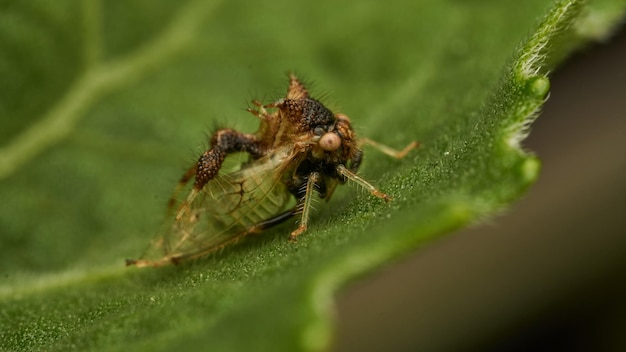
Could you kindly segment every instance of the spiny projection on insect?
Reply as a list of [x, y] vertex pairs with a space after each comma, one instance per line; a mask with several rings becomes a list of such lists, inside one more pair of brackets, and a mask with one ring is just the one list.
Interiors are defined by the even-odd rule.
[[[153, 242], [141, 259], [128, 259], [126, 265], [140, 267], [151, 266], [158, 267], [204, 256], [294, 217], [299, 217], [298, 225], [288, 238], [292, 241], [307, 230], [313, 199], [316, 195], [325, 200], [330, 200], [336, 185], [352, 181], [376, 197], [390, 202], [390, 197], [356, 174], [363, 158], [362, 145], [370, 145], [395, 158], [402, 158], [419, 144], [413, 141], [400, 152], [366, 138], [357, 138], [348, 117], [340, 113], [334, 113], [317, 100], [310, 97], [308, 89], [291, 73], [286, 97], [265, 106], [256, 100], [248, 111], [260, 120], [260, 127], [256, 133], [249, 134], [226, 128], [218, 130], [212, 135], [209, 148], [181, 178], [170, 201], [171, 215], [162, 236]], [[248, 159], [239, 170], [229, 173], [220, 172], [225, 159], [233, 153], [248, 153]], [[187, 197], [177, 202], [177, 196], [185, 187], [190, 188]]]

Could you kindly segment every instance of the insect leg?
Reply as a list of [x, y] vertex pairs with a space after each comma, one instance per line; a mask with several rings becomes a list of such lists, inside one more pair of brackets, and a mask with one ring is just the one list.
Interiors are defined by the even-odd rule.
[[258, 233], [264, 230], [269, 228], [280, 224], [284, 222], [297, 214], [298, 212], [297, 206], [284, 212], [269, 219], [260, 222], [253, 225], [251, 229], [249, 229], [248, 233]]
[[257, 234], [268, 228], [278, 225], [289, 219], [298, 213], [298, 209], [297, 206], [271, 218], [257, 223], [233, 236], [228, 238], [223, 241], [197, 251], [189, 253], [180, 253], [166, 256], [157, 260], [127, 259], [126, 262], [126, 266], [147, 267], [158, 267], [170, 264], [179, 264], [182, 262], [198, 258], [218, 251], [228, 246], [236, 243], [248, 235]]
[[225, 240], [210, 247], [208, 247], [196, 252], [188, 254], [174, 256], [169, 259], [174, 265], [186, 260], [198, 258], [222, 249], [225, 247], [236, 243], [248, 235], [258, 234], [264, 230], [282, 223], [297, 214], [297, 206], [271, 218], [257, 223], [235, 235]]
[[[181, 182], [186, 183], [195, 173], [195, 181], [192, 189], [187, 198], [180, 206], [175, 217], [176, 221], [180, 220], [205, 185], [217, 175], [227, 155], [236, 152], [248, 152], [253, 158], [257, 158], [263, 155], [264, 150], [261, 148], [256, 136], [252, 134], [246, 134], [238, 132], [232, 129], [220, 129], [213, 134], [210, 143], [210, 149], [204, 152], [198, 160], [195, 166], [195, 171], [188, 170], [186, 174], [181, 178]], [[175, 189], [176, 194], [179, 189]]]
[[343, 165], [338, 165], [336, 169], [339, 174], [358, 184], [360, 186], [364, 188], [368, 191], [373, 195], [386, 201], [392, 200], [392, 197], [380, 191], [362, 178], [357, 175], [353, 172], [349, 170]]
[[368, 138], [360, 138], [359, 142], [363, 145], [370, 145], [374, 147], [385, 154], [395, 158], [400, 159], [407, 155], [406, 154], [413, 149], [417, 148], [419, 146], [419, 142], [414, 141], [407, 145], [403, 150], [399, 151], [387, 146], [372, 140]]
[[267, 112], [265, 108], [261, 102], [257, 100], [252, 100], [252, 104], [256, 107], [254, 108], [249, 108], [245, 110], [251, 113], [255, 116], [261, 119], [267, 119]]
[[199, 190], [203, 188], [205, 184], [215, 177], [218, 173], [227, 154], [238, 152], [249, 152], [253, 157], [258, 158], [264, 154], [259, 142], [256, 136], [252, 134], [244, 134], [231, 129], [222, 129], [215, 132], [211, 139], [210, 145], [210, 149], [203, 153], [199, 159], [196, 166], [196, 179], [194, 185], [194, 189]]
[[318, 180], [319, 180], [320, 176], [319, 172], [314, 172], [309, 175], [305, 187], [304, 194], [298, 201], [297, 208], [301, 215], [301, 219], [298, 228], [291, 232], [290, 237], [290, 241], [296, 241], [298, 236], [304, 232], [305, 232], [308, 226], [309, 216], [315, 185]]

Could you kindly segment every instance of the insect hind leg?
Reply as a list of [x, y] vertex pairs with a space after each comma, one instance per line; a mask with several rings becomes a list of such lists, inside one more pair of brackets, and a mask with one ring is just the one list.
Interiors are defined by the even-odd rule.
[[185, 260], [198, 258], [203, 256], [220, 250], [241, 240], [246, 236], [258, 234], [267, 229], [280, 224], [293, 217], [298, 213], [297, 206], [296, 206], [271, 218], [258, 222], [237, 234], [227, 239], [216, 245], [195, 253], [188, 255], [171, 258], [171, 260], [175, 265]]
[[272, 227], [278, 225], [295, 216], [298, 212], [297, 207], [288, 210], [282, 213], [271, 218], [260, 222], [255, 224], [249, 229], [249, 233], [253, 233], [255, 234]]
[[257, 158], [263, 155], [264, 151], [255, 135], [241, 133], [231, 129], [220, 129], [213, 134], [210, 142], [211, 148], [203, 153], [196, 164], [194, 189], [198, 190], [202, 189], [204, 185], [216, 177], [227, 155], [236, 152], [246, 152]]
[[264, 154], [264, 150], [255, 135], [241, 133], [231, 129], [220, 129], [213, 134], [210, 143], [210, 148], [202, 154], [195, 165], [189, 169], [181, 178], [169, 202], [169, 211], [172, 211], [176, 203], [176, 196], [190, 180], [195, 174], [195, 181], [193, 187], [186, 200], [181, 203], [177, 210], [175, 219], [178, 220], [186, 213], [195, 197], [199, 194], [206, 184], [217, 176], [227, 155], [236, 152], [246, 152], [252, 155], [253, 158], [258, 158]]
[[247, 236], [257, 234], [268, 228], [281, 224], [298, 213], [297, 207], [295, 207], [286, 211], [271, 218], [262, 221], [255, 224], [231, 237], [230, 237], [219, 243], [192, 253], [170, 255], [153, 261], [147, 260], [134, 260], [132, 259], [126, 260], [126, 266], [133, 266], [142, 267], [151, 266], [156, 267], [171, 264], [177, 265], [183, 262], [199, 258], [218, 251], [230, 245], [232, 245], [238, 242]]

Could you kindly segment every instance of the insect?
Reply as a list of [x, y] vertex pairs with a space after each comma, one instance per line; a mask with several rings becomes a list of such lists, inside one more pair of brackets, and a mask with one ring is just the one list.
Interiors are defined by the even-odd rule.
[[[154, 241], [141, 259], [128, 259], [125, 264], [139, 267], [177, 264], [183, 261], [204, 256], [294, 217], [299, 217], [298, 227], [290, 233], [289, 240], [294, 241], [307, 230], [313, 200], [316, 195], [325, 200], [330, 199], [337, 185], [352, 181], [376, 197], [390, 202], [390, 197], [356, 174], [363, 158], [362, 145], [370, 145], [395, 158], [402, 158], [419, 144], [413, 141], [400, 152], [366, 138], [357, 138], [349, 118], [344, 114], [332, 112], [319, 101], [310, 97], [308, 89], [291, 73], [286, 97], [266, 105], [256, 101], [251, 102], [254, 107], [246, 109], [261, 121], [257, 133], [249, 134], [226, 128], [217, 130], [212, 136], [209, 148], [181, 178], [170, 201], [171, 214], [161, 237]], [[232, 153], [248, 153], [248, 158], [238, 170], [230, 173], [221, 171], [224, 162]], [[176, 197], [185, 187], [189, 188], [188, 196], [178, 202]]]

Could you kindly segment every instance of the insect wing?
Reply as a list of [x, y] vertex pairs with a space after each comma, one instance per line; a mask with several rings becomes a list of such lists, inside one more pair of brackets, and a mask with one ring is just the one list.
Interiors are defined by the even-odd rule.
[[274, 216], [284, 209], [290, 201], [290, 194], [280, 179], [295, 159], [295, 155], [286, 147], [269, 155], [244, 166], [241, 170], [228, 174], [220, 175], [210, 181], [199, 191], [191, 190], [187, 199], [182, 202], [177, 213], [168, 220], [163, 236], [155, 241], [141, 260], [134, 262], [138, 266], [158, 266], [198, 257], [213, 252], [239, 240], [249, 233], [255, 224]]

